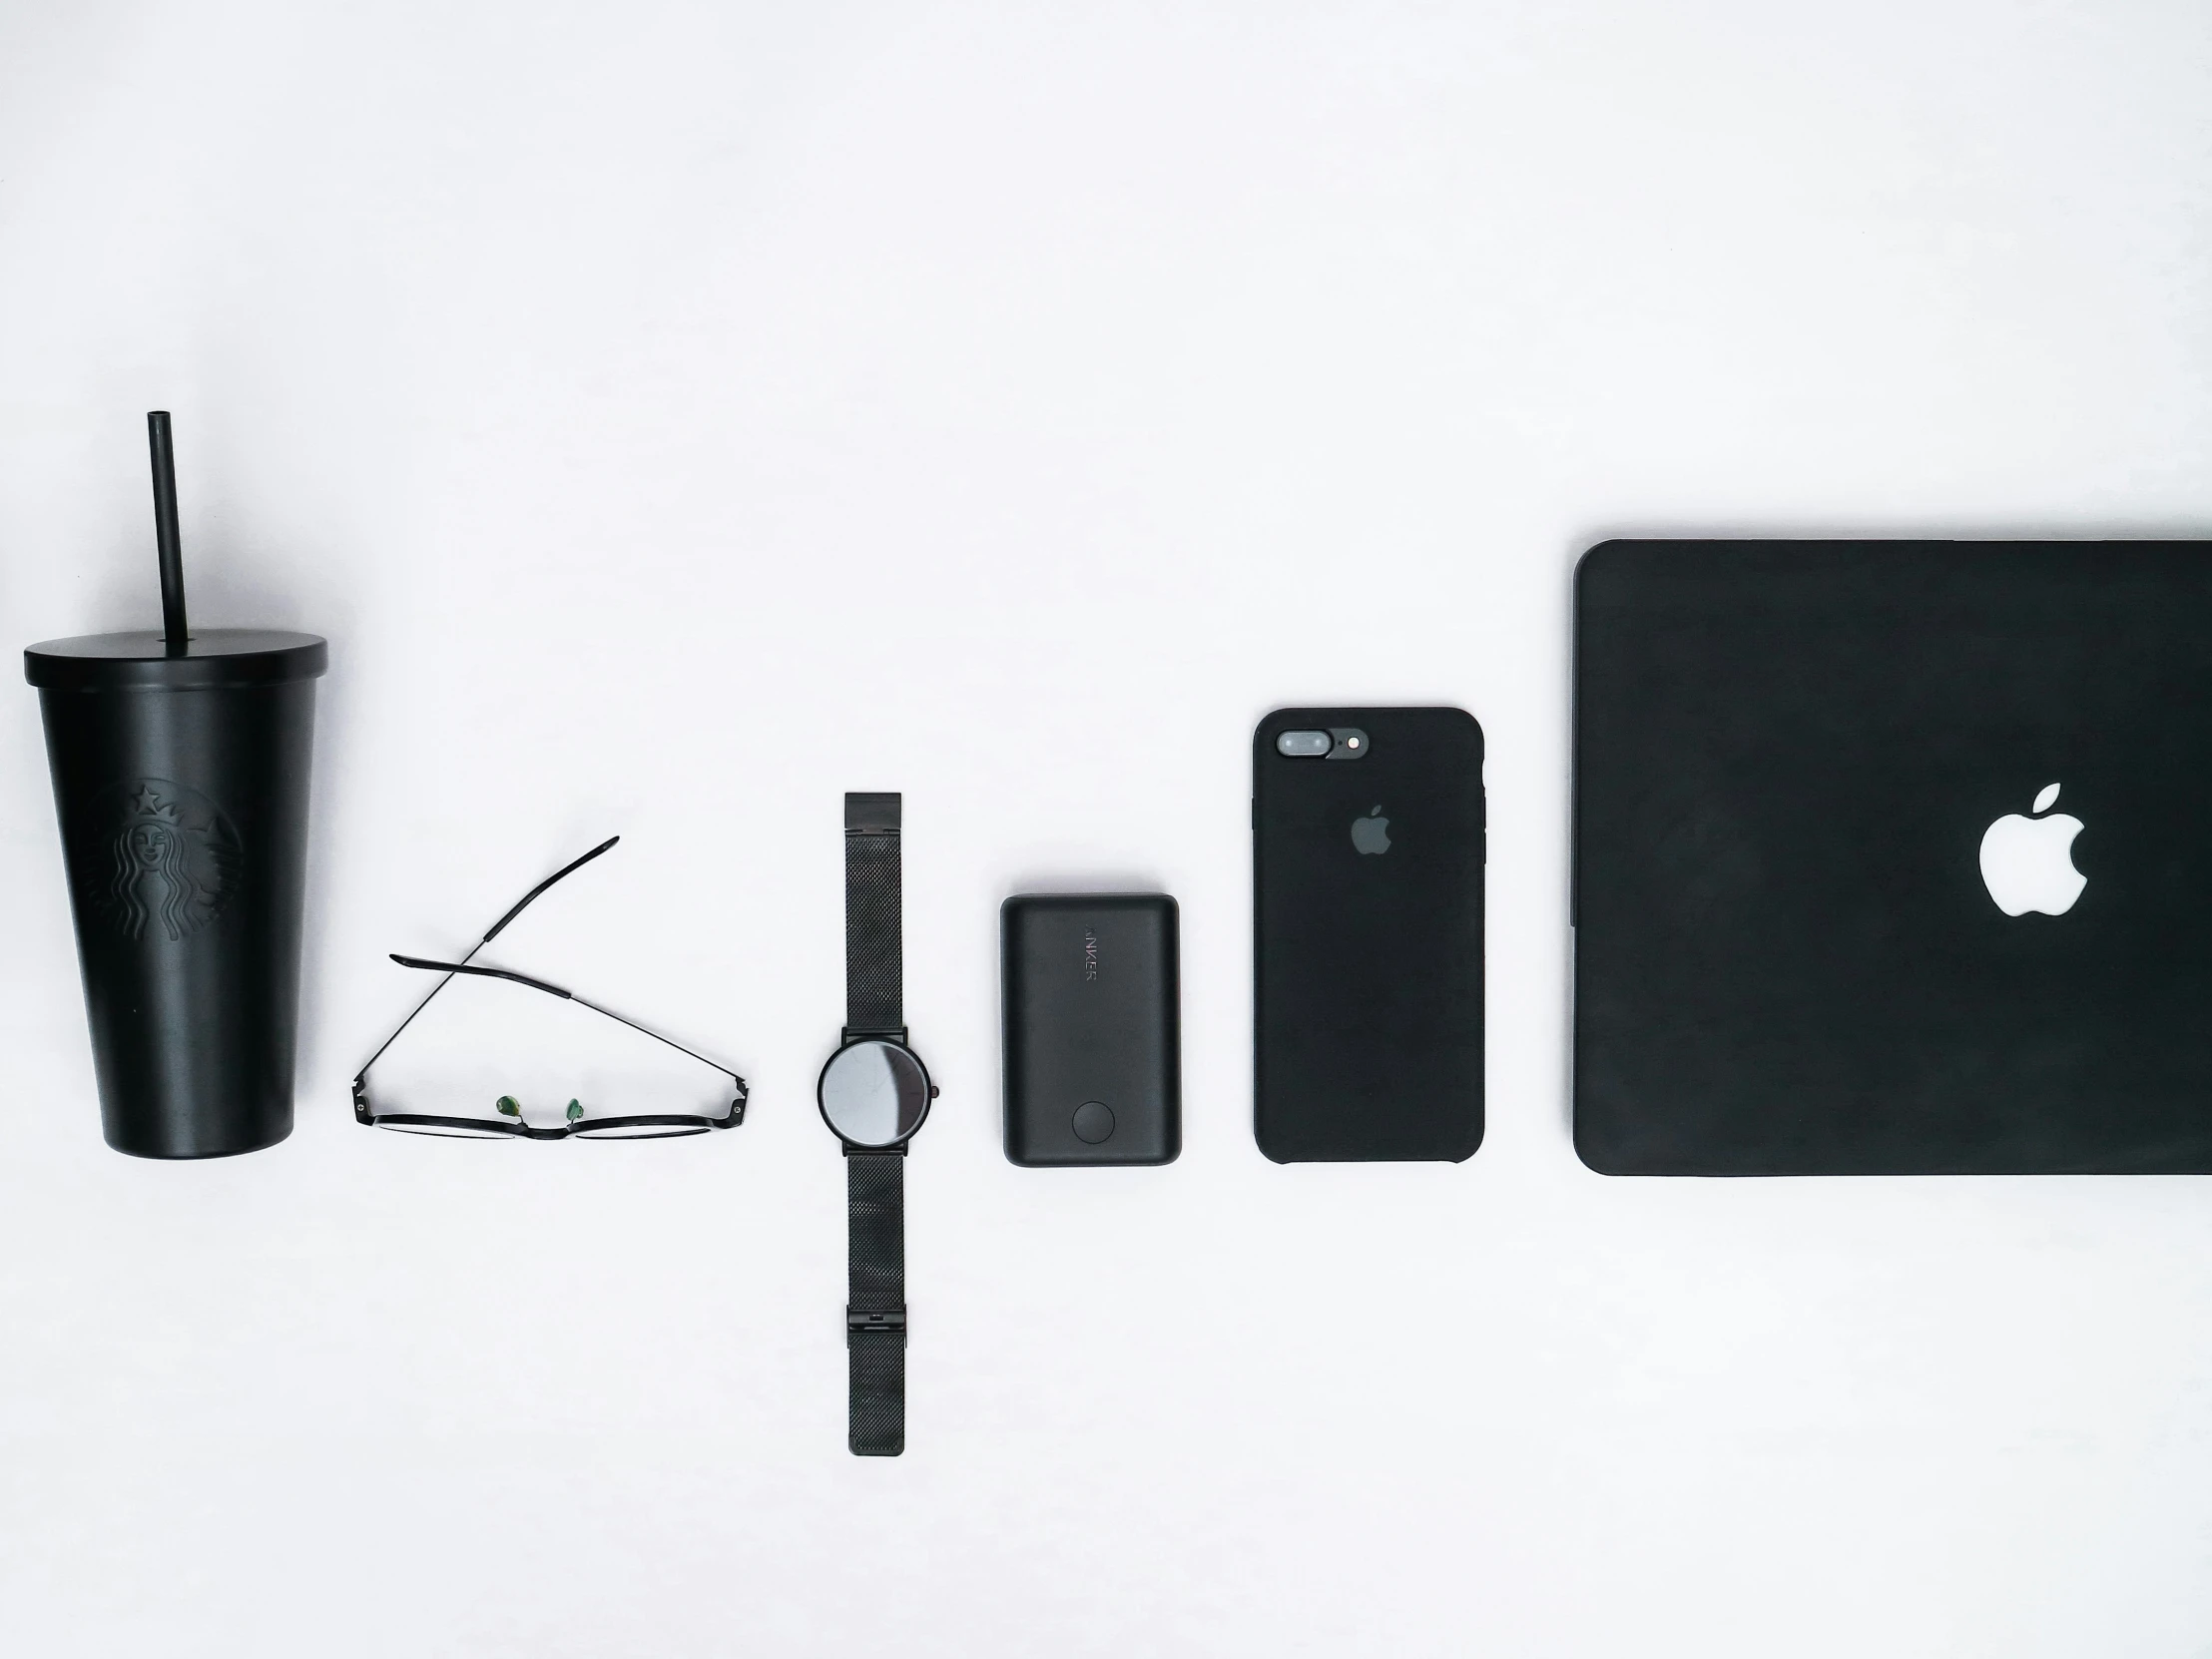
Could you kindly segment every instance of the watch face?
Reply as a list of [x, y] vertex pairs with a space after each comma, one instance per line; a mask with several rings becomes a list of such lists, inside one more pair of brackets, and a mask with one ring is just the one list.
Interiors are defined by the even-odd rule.
[[831, 1129], [848, 1143], [865, 1147], [889, 1147], [906, 1140], [919, 1126], [928, 1108], [931, 1087], [919, 1059], [910, 1051], [891, 1041], [869, 1039], [850, 1043], [831, 1056], [821, 1077], [818, 1092], [822, 1113]]

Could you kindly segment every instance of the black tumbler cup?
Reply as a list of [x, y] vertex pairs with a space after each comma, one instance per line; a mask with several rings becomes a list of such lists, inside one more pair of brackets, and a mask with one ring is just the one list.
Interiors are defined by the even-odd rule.
[[26, 650], [26, 678], [39, 689], [85, 989], [105, 1139], [120, 1152], [156, 1158], [203, 1158], [257, 1150], [290, 1134], [302, 927], [304, 863], [315, 681], [327, 668], [326, 642], [314, 635], [207, 629], [171, 655], [160, 632], [122, 633], [47, 642]]

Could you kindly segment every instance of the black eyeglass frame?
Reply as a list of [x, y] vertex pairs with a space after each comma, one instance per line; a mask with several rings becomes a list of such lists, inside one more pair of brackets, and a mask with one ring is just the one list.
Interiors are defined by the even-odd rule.
[[[609, 838], [539, 882], [509, 908], [460, 960], [451, 962], [392, 953], [391, 959], [400, 965], [443, 975], [363, 1064], [350, 1083], [356, 1121], [363, 1126], [455, 1138], [555, 1141], [572, 1138], [630, 1140], [691, 1136], [743, 1124], [750, 1089], [736, 1072], [666, 1035], [551, 982], [509, 969], [473, 964], [473, 957], [548, 888], [617, 845], [620, 835]], [[734, 1098], [724, 1115], [681, 1113], [632, 1114], [606, 1117], [581, 1116], [554, 1127], [531, 1125], [518, 1116], [483, 1118], [376, 1111], [369, 1103], [367, 1081], [371, 1068], [440, 991], [458, 975], [500, 979], [559, 997], [616, 1021], [698, 1061], [730, 1079]]]

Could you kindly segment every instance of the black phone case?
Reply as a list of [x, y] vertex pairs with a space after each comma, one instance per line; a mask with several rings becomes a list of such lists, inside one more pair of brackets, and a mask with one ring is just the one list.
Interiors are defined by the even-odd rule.
[[1166, 894], [1015, 895], [1002, 905], [1004, 1132], [1007, 1159], [1023, 1166], [1156, 1165], [1174, 1161], [1181, 1147], [1177, 902]]
[[[1482, 733], [1471, 715], [1453, 708], [1338, 709], [1277, 710], [1259, 723], [1254, 742], [1255, 1138], [1273, 1161], [1464, 1160], [1482, 1139], [1484, 1043]], [[1364, 759], [1291, 759], [1276, 751], [1281, 732], [1347, 728], [1368, 734]], [[1361, 832], [1369, 851], [1355, 841], [1356, 821], [1387, 820]]]

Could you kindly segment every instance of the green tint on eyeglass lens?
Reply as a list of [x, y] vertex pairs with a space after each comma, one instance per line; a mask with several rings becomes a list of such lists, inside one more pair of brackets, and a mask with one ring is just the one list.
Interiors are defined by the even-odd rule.
[[[503, 1095], [495, 1102], [495, 1108], [499, 1113], [520, 1120], [521, 1108], [515, 1097]], [[565, 1109], [565, 1120], [573, 1125], [584, 1117], [584, 1109], [578, 1099], [572, 1098]]]

